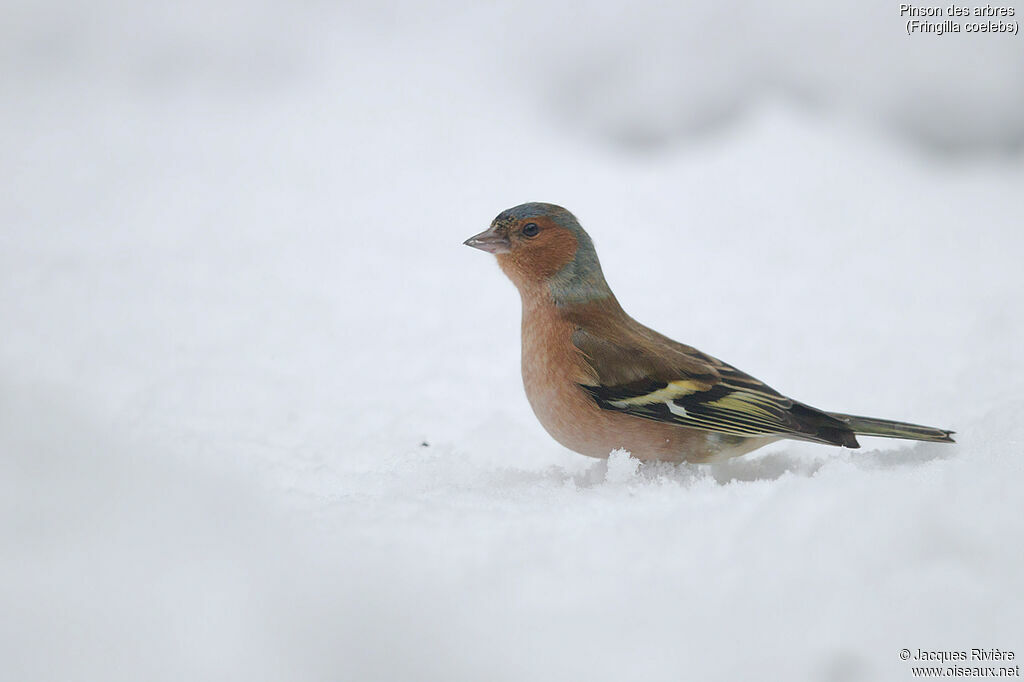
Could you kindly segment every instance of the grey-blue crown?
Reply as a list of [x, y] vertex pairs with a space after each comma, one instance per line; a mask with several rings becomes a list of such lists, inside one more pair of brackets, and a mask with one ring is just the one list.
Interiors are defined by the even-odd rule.
[[529, 202], [508, 209], [502, 212], [495, 218], [496, 222], [516, 221], [544, 216], [549, 217], [559, 224], [575, 231], [582, 229], [575, 217], [567, 209], [554, 204], [538, 202]]

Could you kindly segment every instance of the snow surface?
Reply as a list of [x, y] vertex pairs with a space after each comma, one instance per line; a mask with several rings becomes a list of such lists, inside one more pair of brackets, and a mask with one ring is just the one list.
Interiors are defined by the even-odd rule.
[[[691, 75], [662, 88], [622, 76], [586, 81], [585, 37], [549, 40], [575, 17], [533, 22], [540, 5], [511, 9], [393, 4], [338, 7], [223, 4], [214, 6], [73, 8], [10, 4], [2, 106], [0, 226], [0, 678], [14, 680], [563, 680], [912, 679], [898, 649], [1003, 648], [1024, 657], [1024, 520], [1021, 509], [1024, 382], [1021, 229], [1024, 165], [1019, 156], [961, 151], [1011, 145], [1020, 132], [1020, 47], [971, 42], [987, 59], [928, 81], [892, 37], [878, 49], [912, 63], [860, 93], [824, 83], [857, 53], [851, 45], [825, 46], [820, 64], [779, 52], [774, 81], [824, 87], [827, 111], [801, 106], [784, 91], [733, 83], [727, 101], [743, 101], [729, 125], [694, 133], [722, 104]], [[609, 282], [633, 317], [736, 365], [801, 400], [829, 409], [921, 422], [957, 430], [955, 447], [865, 439], [859, 452], [788, 442], [715, 466], [641, 466], [621, 451], [600, 462], [565, 451], [546, 435], [530, 413], [519, 380], [518, 297], [488, 256], [460, 245], [503, 209], [530, 199], [561, 203], [576, 212], [596, 242]], [[921, 125], [942, 135], [903, 135], [901, 126], [950, 94], [936, 83], [968, 83], [966, 95]], [[634, 69], [657, 63], [668, 34], [651, 8]], [[570, 82], [585, 85], [593, 105], [582, 115], [550, 95]], [[584, 24], [599, 37], [614, 33], [614, 12]], [[888, 74], [877, 55], [862, 64], [867, 75]]]

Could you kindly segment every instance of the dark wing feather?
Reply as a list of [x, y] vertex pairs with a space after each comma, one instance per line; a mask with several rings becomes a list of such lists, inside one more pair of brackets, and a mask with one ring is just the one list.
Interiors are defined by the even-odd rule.
[[824, 412], [787, 398], [762, 382], [694, 348], [680, 344], [630, 319], [624, 329], [621, 321], [612, 328], [604, 329], [592, 320], [574, 332], [572, 341], [585, 357], [593, 375], [593, 381], [581, 385], [603, 409], [619, 411], [639, 417], [704, 430], [745, 437], [782, 436], [855, 448], [860, 446], [848, 425]]

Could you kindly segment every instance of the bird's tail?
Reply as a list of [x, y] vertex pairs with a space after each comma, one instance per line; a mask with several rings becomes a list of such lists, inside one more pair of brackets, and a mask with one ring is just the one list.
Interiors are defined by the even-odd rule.
[[889, 420], [834, 413], [829, 413], [831, 417], [843, 422], [858, 435], [874, 436], [892, 438], [934, 442], [955, 442], [951, 436], [955, 432], [943, 429]]

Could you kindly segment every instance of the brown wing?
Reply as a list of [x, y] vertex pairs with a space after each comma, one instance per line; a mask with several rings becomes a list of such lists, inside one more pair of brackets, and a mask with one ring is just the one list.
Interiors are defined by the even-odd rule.
[[643, 418], [726, 434], [751, 437], [766, 436], [783, 436], [855, 448], [860, 446], [848, 425], [817, 409], [787, 398], [762, 382], [694, 348], [676, 342], [630, 319], [624, 326], [620, 320], [614, 325], [591, 320], [578, 326], [572, 337], [573, 344], [581, 351], [593, 373], [593, 381], [581, 385], [603, 409], [619, 411]]

